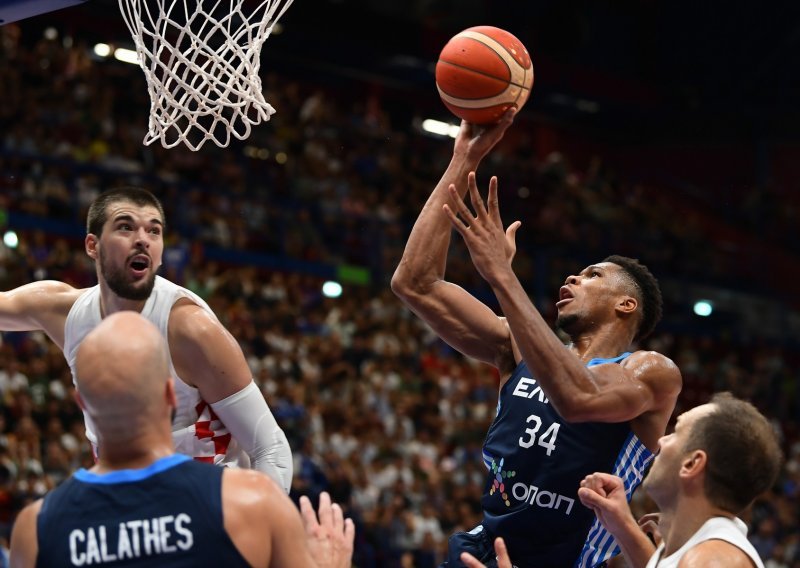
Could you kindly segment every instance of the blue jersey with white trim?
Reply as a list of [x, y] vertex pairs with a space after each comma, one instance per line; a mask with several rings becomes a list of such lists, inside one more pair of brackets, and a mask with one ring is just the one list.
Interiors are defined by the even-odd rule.
[[[652, 454], [632, 432], [629, 423], [568, 423], [557, 414], [525, 363], [521, 362], [501, 389], [496, 416], [487, 434], [483, 449], [483, 457], [489, 472], [482, 500], [484, 515], [483, 526], [493, 535], [504, 537], [514, 564], [520, 568], [562, 568], [572, 566], [596, 566], [617, 552], [616, 543], [601, 527], [593, 526], [596, 520], [592, 511], [581, 504], [577, 495], [579, 484], [585, 476], [596, 471], [613, 472], [624, 479], [629, 496], [641, 481]], [[586, 366], [619, 363], [632, 354], [627, 352], [613, 359], [593, 359]]]
[[37, 519], [38, 552], [36, 566], [52, 568], [83, 566], [145, 566], [150, 567], [249, 566], [224, 529], [221, 492], [223, 468], [195, 461], [184, 455], [177, 454], [158, 460], [146, 468], [97, 474], [81, 469], [46, 496]]

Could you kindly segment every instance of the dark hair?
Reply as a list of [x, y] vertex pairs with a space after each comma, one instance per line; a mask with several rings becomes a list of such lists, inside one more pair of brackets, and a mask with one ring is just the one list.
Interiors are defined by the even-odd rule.
[[108, 218], [107, 213], [108, 206], [113, 203], [124, 201], [131, 202], [138, 206], [151, 206], [157, 209], [161, 217], [162, 224], [166, 225], [163, 208], [159, 200], [150, 192], [141, 188], [130, 186], [125, 186], [110, 189], [100, 194], [92, 203], [89, 208], [87, 216], [87, 234], [93, 234], [99, 237]]
[[715, 394], [709, 402], [717, 407], [710, 413], [697, 419], [693, 426], [685, 445], [685, 451], [704, 450], [707, 456], [705, 484], [706, 495], [711, 503], [724, 510], [737, 515], [750, 505], [754, 499], [767, 490], [775, 483], [782, 463], [782, 455], [775, 431], [769, 422], [751, 403], [736, 398], [727, 392]]
[[645, 338], [650, 334], [661, 319], [663, 311], [663, 301], [658, 282], [648, 268], [635, 259], [618, 255], [610, 255], [602, 261], [615, 264], [621, 267], [635, 288], [642, 308], [642, 313], [636, 335], [634, 339], [639, 340]]

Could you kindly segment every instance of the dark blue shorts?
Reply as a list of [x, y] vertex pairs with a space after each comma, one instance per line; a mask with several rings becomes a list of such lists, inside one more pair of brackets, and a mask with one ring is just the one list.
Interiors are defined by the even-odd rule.
[[461, 552], [468, 552], [478, 559], [488, 568], [497, 568], [497, 564], [496, 555], [494, 549], [494, 538], [480, 525], [468, 532], [458, 532], [453, 534], [448, 541], [448, 556], [445, 562], [440, 565], [440, 568], [462, 568], [466, 566], [460, 559]]

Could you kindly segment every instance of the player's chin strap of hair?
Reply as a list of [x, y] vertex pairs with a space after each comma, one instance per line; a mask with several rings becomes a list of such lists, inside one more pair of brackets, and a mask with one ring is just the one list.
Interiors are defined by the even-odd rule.
[[237, 442], [251, 459], [251, 468], [267, 474], [289, 493], [293, 472], [293, 463], [291, 450], [287, 438], [275, 419], [255, 382], [251, 381], [249, 385], [236, 393], [210, 405], [213, 410]]

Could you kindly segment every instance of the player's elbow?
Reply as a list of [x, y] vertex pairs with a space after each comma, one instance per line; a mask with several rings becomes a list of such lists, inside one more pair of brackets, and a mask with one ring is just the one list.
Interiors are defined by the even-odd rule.
[[426, 292], [419, 279], [414, 277], [409, 269], [401, 263], [397, 268], [394, 273], [391, 280], [390, 285], [392, 292], [402, 300], [407, 303], [412, 302], [415, 297], [422, 295]]

